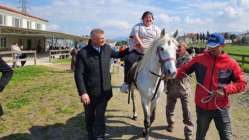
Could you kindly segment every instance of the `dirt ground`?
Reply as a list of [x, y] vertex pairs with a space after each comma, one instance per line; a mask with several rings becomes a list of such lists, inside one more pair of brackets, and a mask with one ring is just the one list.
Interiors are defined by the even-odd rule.
[[[108, 139], [143, 139], [142, 135], [143, 123], [143, 114], [140, 100], [140, 96], [138, 92], [136, 92], [136, 100], [138, 116], [138, 119], [135, 121], [130, 118], [132, 115], [132, 106], [127, 104], [127, 94], [119, 93], [119, 87], [122, 83], [123, 78], [122, 73], [122, 69], [119, 69], [114, 70], [112, 75], [114, 96], [110, 102], [108, 106], [107, 117], [107, 131]], [[152, 125], [152, 129], [150, 134], [152, 139], [159, 140], [179, 140], [184, 139], [184, 135], [183, 130], [184, 126], [182, 122], [182, 114], [180, 100], [177, 101], [175, 112], [175, 127], [174, 131], [170, 133], [165, 130], [166, 124], [167, 126], [166, 119], [165, 111], [166, 99], [166, 95], [162, 94], [159, 99], [157, 109], [155, 122]], [[249, 139], [248, 127], [246, 128], [241, 128], [244, 123], [249, 122], [248, 117], [244, 118], [241, 120], [237, 120], [236, 115], [234, 119], [234, 116], [232, 126], [234, 134], [233, 133], [234, 139], [244, 140]], [[212, 120], [206, 139], [209, 140], [219, 140], [219, 137], [213, 121]], [[193, 122], [196, 124], [196, 119], [195, 106], [193, 98], [194, 98], [194, 94], [190, 95], [190, 103]], [[232, 108], [231, 113], [236, 112], [236, 103]], [[195, 136], [196, 126], [193, 135], [193, 139]], [[246, 121], [244, 122], [243, 119]]]
[[[131, 119], [132, 113], [132, 107], [130, 103], [128, 106], [128, 94], [120, 93], [119, 88], [122, 83], [123, 79], [123, 71], [122, 67], [115, 66], [111, 69], [112, 73], [113, 96], [108, 105], [107, 114], [107, 139], [119, 140], [123, 139], [124, 140], [130, 139], [132, 140], [145, 139], [142, 137], [143, 123], [143, 115], [141, 103], [140, 96], [138, 92], [136, 92], [136, 103], [137, 107], [138, 119], [135, 121]], [[177, 101], [175, 112], [175, 126], [174, 131], [170, 133], [165, 130], [166, 124], [167, 126], [166, 119], [165, 111], [166, 101], [166, 95], [161, 93], [158, 103], [155, 122], [153, 123], [150, 135], [152, 140], [184, 140], [184, 134], [183, 132], [184, 126], [182, 122], [182, 112], [181, 107], [180, 100]], [[233, 138], [236, 140], [249, 140], [249, 126], [246, 124], [249, 124], [249, 110], [245, 108], [244, 103], [240, 103], [238, 99], [245, 97], [242, 95], [235, 95], [235, 99], [234, 97], [230, 98], [233, 100], [231, 110], [232, 120]], [[212, 121], [206, 137], [207, 140], [219, 140], [219, 137], [213, 121]], [[192, 116], [192, 121], [196, 124], [196, 118], [194, 99], [194, 93], [190, 97], [190, 105]], [[63, 65], [57, 64], [55, 65], [49, 65], [52, 67], [57, 69], [69, 71], [69, 65]], [[196, 126], [195, 124], [193, 135], [193, 139], [195, 139]], [[248, 98], [248, 92], [246, 96]], [[244, 108], [240, 107], [244, 106]]]

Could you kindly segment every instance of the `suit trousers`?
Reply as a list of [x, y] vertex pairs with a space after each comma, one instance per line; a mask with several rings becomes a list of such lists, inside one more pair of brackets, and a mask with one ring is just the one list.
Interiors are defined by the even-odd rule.
[[90, 102], [90, 104], [84, 106], [85, 110], [85, 119], [86, 127], [88, 134], [88, 140], [94, 140], [99, 138], [103, 138], [104, 140], [105, 132], [105, 113], [107, 105], [108, 100], [104, 99], [97, 102]]

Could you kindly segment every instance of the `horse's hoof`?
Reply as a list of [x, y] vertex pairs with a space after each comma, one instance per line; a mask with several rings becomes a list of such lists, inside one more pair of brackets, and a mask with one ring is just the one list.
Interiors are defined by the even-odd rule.
[[144, 129], [142, 133], [144, 138], [145, 136], [146, 138], [146, 133]]
[[132, 118], [132, 120], [136, 120], [135, 121], [137, 120], [137, 116], [135, 114]]

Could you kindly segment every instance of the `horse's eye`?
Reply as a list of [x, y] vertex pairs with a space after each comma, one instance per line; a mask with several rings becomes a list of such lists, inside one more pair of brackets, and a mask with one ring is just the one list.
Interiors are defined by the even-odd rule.
[[161, 51], [163, 51], [165, 49], [161, 47], [160, 50]]
[[168, 41], [168, 46], [172, 45], [171, 44], [171, 41]]

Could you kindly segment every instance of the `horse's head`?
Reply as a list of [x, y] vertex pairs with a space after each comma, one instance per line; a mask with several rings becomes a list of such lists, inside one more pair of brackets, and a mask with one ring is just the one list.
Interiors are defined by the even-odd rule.
[[162, 71], [165, 75], [167, 79], [170, 79], [175, 78], [176, 74], [176, 54], [177, 47], [178, 43], [177, 43], [176, 39], [175, 39], [178, 33], [178, 31], [177, 31], [172, 35], [166, 34], [164, 28], [161, 33], [161, 35], [158, 39], [153, 42], [154, 47], [156, 47], [156, 53], [159, 59], [159, 61], [162, 67]]

